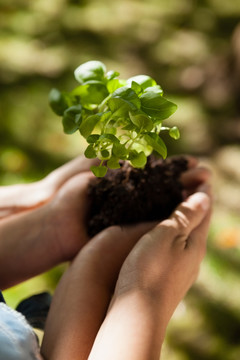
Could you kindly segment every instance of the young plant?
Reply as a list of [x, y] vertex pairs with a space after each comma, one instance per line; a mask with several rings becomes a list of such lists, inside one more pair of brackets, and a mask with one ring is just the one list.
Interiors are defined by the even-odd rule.
[[115, 71], [106, 71], [105, 65], [99, 61], [89, 61], [79, 66], [74, 73], [79, 85], [70, 92], [61, 92], [56, 89], [52, 89], [49, 95], [49, 102], [52, 109], [56, 114], [62, 117], [63, 129], [66, 134], [71, 134], [77, 131], [85, 138], [88, 144], [84, 153], [87, 158], [98, 158], [102, 161], [99, 166], [92, 166], [91, 170], [98, 177], [103, 177], [109, 168], [115, 169], [120, 167], [119, 160], [128, 160], [133, 167], [143, 168], [149, 155], [153, 152], [165, 159], [167, 155], [167, 147], [159, 135], [161, 131], [167, 130], [172, 138], [178, 139], [180, 135], [177, 127], [163, 127], [161, 123], [176, 111], [177, 106], [163, 97], [163, 91], [153, 78], [146, 75], [140, 75], [124, 80], [118, 78], [119, 73]]

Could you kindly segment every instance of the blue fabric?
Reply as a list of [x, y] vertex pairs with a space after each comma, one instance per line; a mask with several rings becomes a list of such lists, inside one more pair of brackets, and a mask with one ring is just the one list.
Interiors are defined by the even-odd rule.
[[36, 337], [31, 326], [27, 322], [23, 315], [16, 311], [10, 308], [4, 303], [0, 303], [0, 360], [43, 360], [40, 354], [40, 350], [37, 342]]

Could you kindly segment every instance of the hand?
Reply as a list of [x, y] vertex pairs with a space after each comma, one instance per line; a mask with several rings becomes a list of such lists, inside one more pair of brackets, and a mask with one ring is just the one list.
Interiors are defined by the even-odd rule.
[[176, 305], [183, 297], [189, 288], [196, 279], [200, 265], [205, 253], [207, 236], [209, 225], [211, 210], [211, 201], [209, 196], [202, 192], [198, 191], [189, 197], [178, 206], [169, 219], [163, 221], [148, 233], [144, 235], [136, 245], [126, 260], [122, 268], [117, 285], [116, 290], [117, 295], [132, 289], [137, 288], [153, 297], [157, 296], [162, 299], [165, 293], [167, 299], [172, 299], [168, 306], [175, 310]]
[[0, 219], [20, 212], [38, 207], [46, 203], [53, 198], [53, 197], [62, 185], [68, 180], [75, 175], [89, 170], [91, 165], [97, 164], [98, 160], [89, 160], [81, 156], [80, 156], [60, 167], [52, 172], [42, 180], [28, 184], [20, 184], [8, 186], [0, 186]]
[[[85, 243], [88, 239], [86, 232], [85, 218], [87, 211], [88, 203], [86, 193], [89, 180], [93, 175], [88, 169], [92, 161], [79, 158], [65, 165], [51, 174], [39, 184], [29, 184], [22, 193], [31, 195], [30, 190], [35, 187], [41, 193], [38, 193], [43, 203], [29, 202], [32, 196], [24, 198], [16, 199], [18, 206], [23, 201], [25, 205], [21, 209], [17, 206], [9, 209], [12, 216], [6, 216], [0, 220], [0, 288], [4, 289], [48, 270], [63, 261], [69, 260]], [[44, 197], [40, 190], [47, 188], [48, 183], [50, 191], [43, 202]], [[74, 176], [75, 172], [80, 174]], [[26, 192], [29, 186], [29, 193]]]
[[[135, 359], [132, 355], [122, 356], [121, 351], [128, 349], [127, 343], [129, 339], [136, 339], [136, 336], [130, 336], [128, 340], [123, 336], [124, 340], [120, 347], [116, 345], [122, 341], [121, 336], [113, 337], [122, 318], [126, 322], [123, 326], [123, 332], [128, 332], [132, 325], [131, 312], [131, 306], [135, 307], [136, 311], [140, 310], [136, 317], [141, 319], [141, 312], [144, 316], [146, 308], [152, 310], [152, 304], [147, 304], [145, 308], [139, 308], [138, 299], [120, 309], [120, 316], [118, 312], [118, 300], [121, 296], [123, 280], [132, 279], [131, 274], [140, 271], [140, 277], [143, 269], [140, 264], [141, 269], [134, 267], [138, 265], [135, 261], [134, 250], [143, 244], [145, 235], [141, 238], [143, 234], [150, 230], [150, 234], [155, 231], [156, 222], [126, 227], [115, 226], [104, 230], [93, 238], [82, 250], [77, 256], [61, 281], [56, 291], [47, 323], [42, 352], [46, 359], [65, 359], [68, 355], [72, 359], [78, 358], [87, 359], [96, 336], [96, 341], [89, 359], [117, 359], [116, 354], [120, 353], [120, 358]], [[201, 184], [209, 177], [209, 173], [206, 169], [196, 170], [197, 162], [189, 159], [191, 165], [182, 181], [189, 192], [193, 184]], [[159, 331], [154, 335], [148, 325], [140, 326], [134, 327], [133, 332], [135, 333], [142, 330], [154, 340], [159, 335]], [[141, 346], [129, 346], [129, 352], [137, 353]], [[111, 305], [106, 316], [107, 309], [111, 301], [116, 282], [117, 286]], [[137, 276], [131, 285], [134, 290], [138, 283]], [[152, 358], [143, 352], [141, 359]], [[146, 262], [151, 262], [151, 251], [147, 252], [149, 256]], [[124, 264], [117, 283], [118, 274], [123, 262]], [[132, 260], [133, 267], [129, 269], [128, 264]], [[114, 313], [117, 306], [117, 316], [112, 319]], [[189, 281], [183, 285], [184, 289], [189, 286]], [[146, 251], [141, 248], [142, 257]], [[73, 329], [77, 337], [72, 337]], [[110, 340], [113, 339], [113, 344], [109, 347]], [[64, 328], [59, 327], [61, 323], [65, 324]], [[154, 319], [156, 319], [155, 306], [154, 307]], [[165, 332], [165, 324], [160, 321], [163, 327]], [[66, 312], [62, 309], [72, 309]], [[141, 342], [145, 337], [139, 337]], [[155, 263], [156, 255], [152, 259]], [[130, 289], [130, 285], [124, 289]], [[109, 357], [106, 355], [109, 350]], [[105, 329], [107, 334], [105, 337]]]
[[[140, 239], [129, 254], [122, 267], [120, 272], [113, 297], [106, 316], [97, 336], [88, 360], [99, 359], [112, 360], [130, 359], [132, 360], [159, 359], [162, 344], [164, 340], [166, 328], [172, 314], [176, 307], [196, 278], [201, 261], [205, 253], [207, 233], [209, 225], [211, 201], [209, 196], [201, 192], [196, 192], [178, 206], [170, 218], [162, 222]], [[107, 346], [110, 342], [111, 347]]]
[[[89, 239], [86, 227], [86, 219], [85, 219], [89, 205], [87, 201], [86, 194], [88, 184], [91, 174], [81, 174], [68, 181], [58, 192], [52, 202], [52, 212], [53, 216], [48, 221], [56, 230], [56, 241], [63, 251], [62, 258], [64, 259], [68, 259], [74, 256], [80, 248], [80, 244], [85, 244]], [[195, 191], [197, 186], [209, 180], [210, 175], [210, 171], [203, 167], [198, 166], [198, 161], [195, 157], [185, 156], [188, 160], [188, 170], [182, 174], [181, 181], [184, 188], [184, 198]]]
[[53, 247], [53, 251], [58, 254], [59, 262], [71, 260], [78, 252], [89, 240], [87, 229], [87, 219], [86, 219], [88, 211], [90, 205], [88, 200], [87, 191], [90, 179], [92, 179], [94, 175], [89, 171], [74, 176], [64, 184], [49, 203], [45, 205], [46, 217], [46, 221], [43, 229], [43, 233], [45, 237], [52, 241]]
[[112, 297], [117, 278], [122, 264], [130, 251], [140, 237], [155, 225], [151, 223], [145, 223], [127, 227], [113, 226], [104, 230], [87, 243], [75, 258], [63, 276], [55, 291], [53, 299], [45, 328], [43, 343], [41, 351], [44, 359], [59, 360], [69, 359], [74, 360], [80, 359], [87, 360], [98, 331], [103, 321]]

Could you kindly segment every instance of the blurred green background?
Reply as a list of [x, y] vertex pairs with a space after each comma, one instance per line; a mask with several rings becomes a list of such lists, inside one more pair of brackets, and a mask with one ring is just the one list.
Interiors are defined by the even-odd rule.
[[[40, 179], [52, 170], [83, 151], [83, 146], [79, 134], [68, 136], [63, 134], [61, 122], [51, 111], [48, 104], [48, 94], [52, 86], [67, 91], [76, 85], [72, 72], [79, 64], [92, 59], [103, 61], [109, 69], [118, 70], [123, 78], [143, 73], [152, 76], [163, 88], [167, 97], [177, 103], [179, 108], [169, 121], [177, 125], [181, 131], [181, 141], [167, 140], [170, 154], [189, 153], [198, 156], [204, 164], [212, 169], [215, 198], [214, 213], [208, 243], [208, 252], [201, 269], [199, 280], [178, 308], [170, 324], [162, 355], [162, 360], [240, 360], [240, 352], [240, 153], [240, 0], [160, 0], [136, 1], [81, 0], [0, 0], [0, 185], [28, 182]], [[26, 296], [45, 290], [53, 291], [65, 265], [4, 292], [9, 304], [14, 306]]]

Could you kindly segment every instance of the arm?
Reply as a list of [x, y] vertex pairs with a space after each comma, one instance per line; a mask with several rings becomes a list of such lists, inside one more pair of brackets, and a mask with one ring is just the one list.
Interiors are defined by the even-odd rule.
[[98, 331], [103, 321], [112, 296], [121, 265], [129, 252], [141, 235], [153, 227], [152, 223], [148, 223], [124, 228], [117, 226], [109, 228], [95, 236], [80, 252], [62, 278], [55, 292], [53, 300], [46, 324], [42, 348], [41, 350], [45, 360], [63, 360], [70, 359], [72, 360], [87, 359]]
[[10, 216], [0, 221], [0, 288], [4, 289], [45, 271], [59, 263], [71, 259], [88, 240], [85, 223], [85, 218], [88, 207], [86, 191], [89, 181], [92, 176], [91, 172], [83, 172], [67, 181], [60, 189], [51, 201], [39, 207]]
[[176, 209], [171, 218], [161, 223], [147, 234], [143, 236], [133, 249], [125, 261], [120, 273], [111, 305], [104, 321], [99, 331], [88, 360], [109, 359], [122, 360], [134, 360], [159, 359], [160, 353], [166, 330], [167, 325], [176, 307], [196, 279], [201, 261], [205, 253], [206, 241], [210, 217], [210, 198], [205, 194], [199, 192], [191, 196]]

